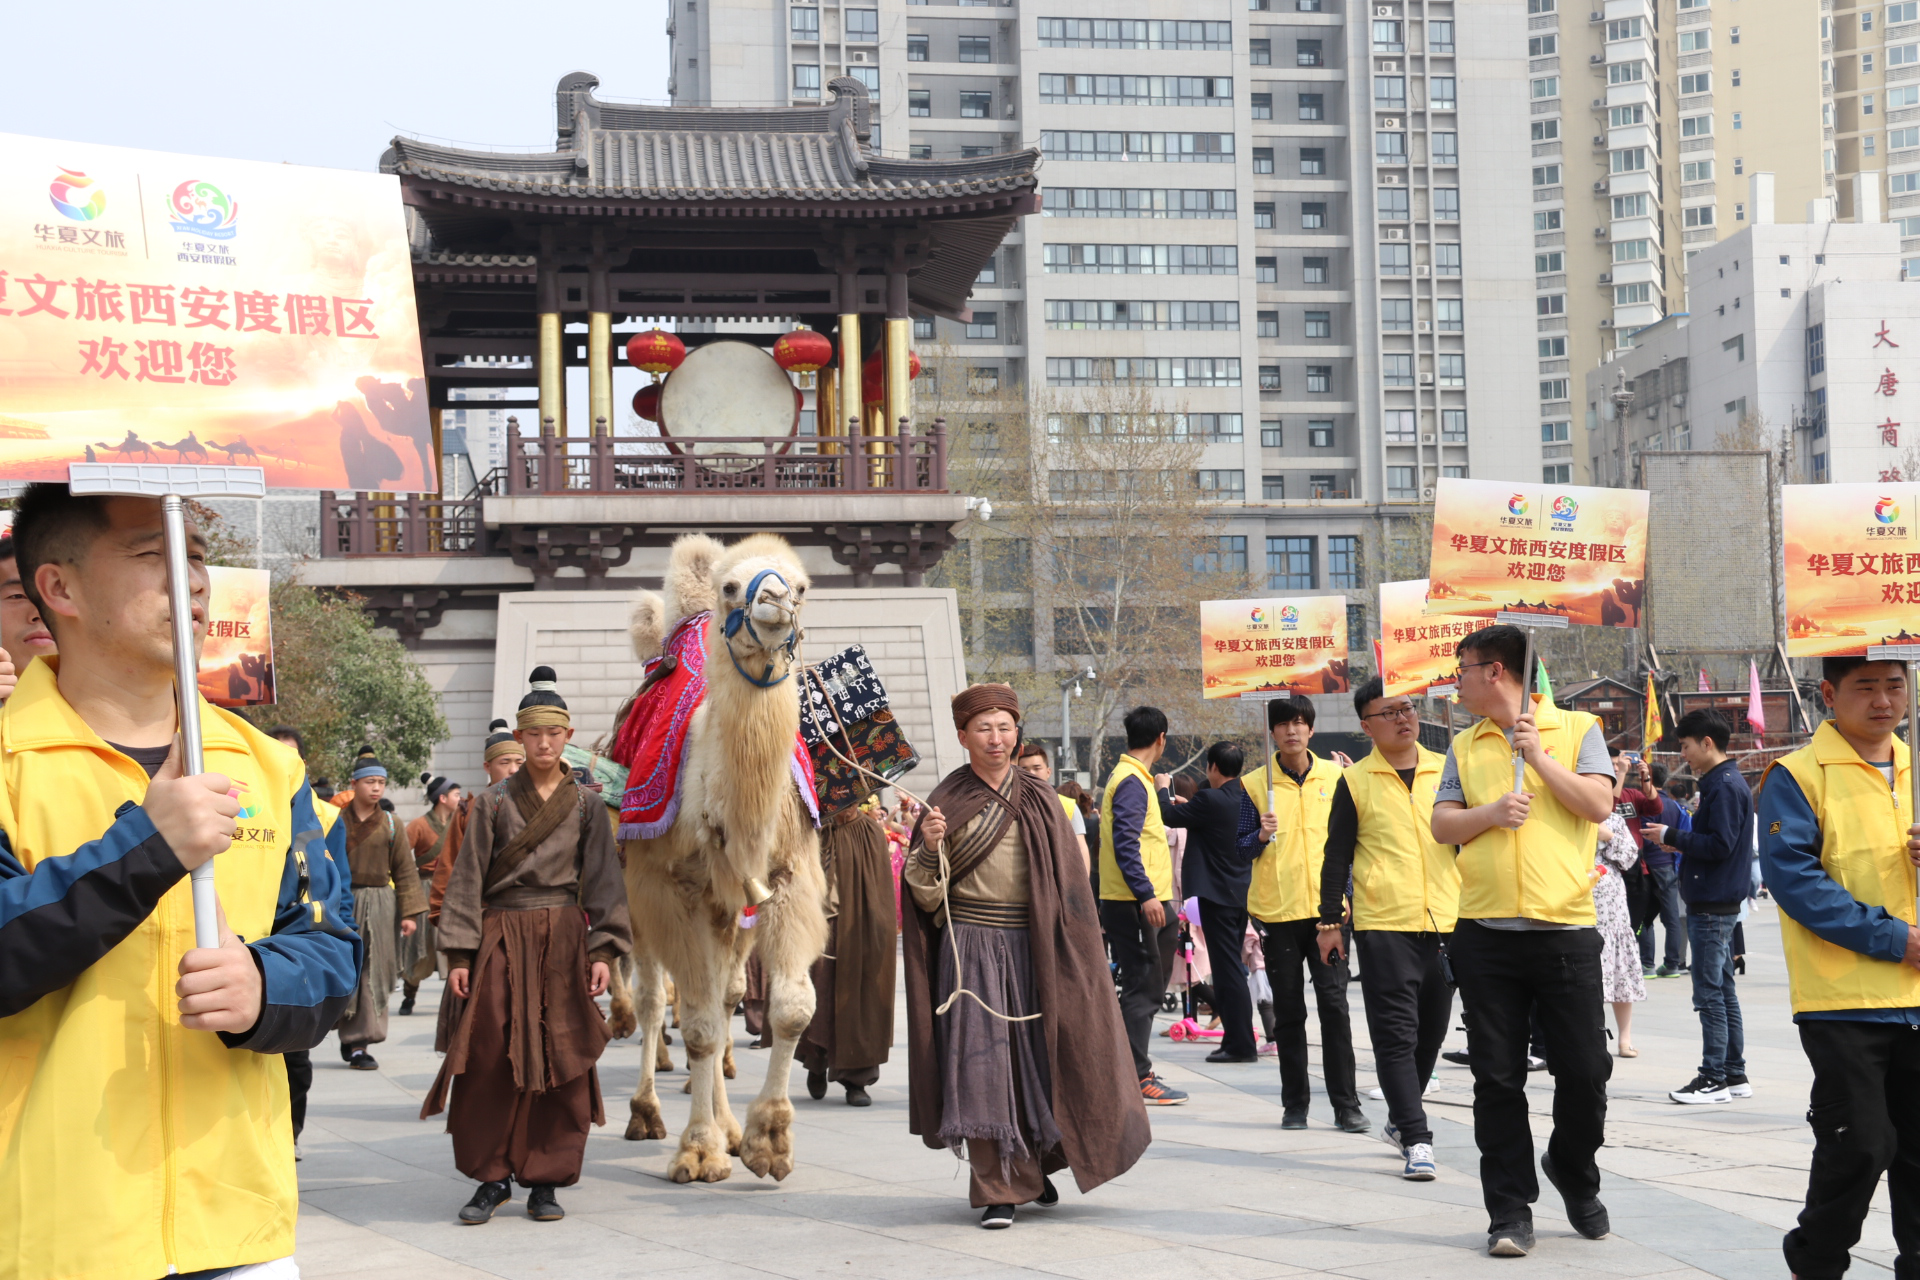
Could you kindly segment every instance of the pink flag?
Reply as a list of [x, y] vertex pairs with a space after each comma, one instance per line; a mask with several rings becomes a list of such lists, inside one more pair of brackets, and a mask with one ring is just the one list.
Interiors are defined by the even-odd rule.
[[1750, 681], [1749, 704], [1746, 718], [1754, 732], [1756, 748], [1762, 746], [1761, 737], [1766, 730], [1761, 685], [1756, 663], [1750, 658]]
[[1707, 674], [1703, 667], [1699, 672], [1699, 679], [1698, 690], [1703, 693], [1712, 692], [1712, 687]]

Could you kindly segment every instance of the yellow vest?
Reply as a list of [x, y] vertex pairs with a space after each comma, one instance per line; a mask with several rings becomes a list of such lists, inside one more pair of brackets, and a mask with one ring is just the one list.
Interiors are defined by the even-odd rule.
[[[1527, 820], [1517, 831], [1492, 827], [1462, 847], [1457, 862], [1462, 885], [1458, 916], [1469, 919], [1521, 917], [1561, 924], [1595, 925], [1591, 877], [1597, 846], [1597, 824], [1566, 810], [1534, 770], [1526, 766], [1524, 789], [1534, 797]], [[1498, 724], [1483, 718], [1454, 738], [1453, 751], [1468, 808], [1484, 805], [1513, 789], [1512, 749]], [[1571, 769], [1576, 768], [1581, 740], [1598, 721], [1593, 715], [1561, 708], [1535, 694], [1535, 716], [1544, 749], [1550, 757]]]
[[1353, 867], [1353, 927], [1357, 930], [1449, 933], [1455, 926], [1460, 894], [1460, 877], [1452, 847], [1434, 841], [1431, 834], [1432, 810], [1445, 759], [1438, 754], [1420, 747], [1412, 789], [1377, 749], [1342, 773], [1357, 814], [1358, 828]]
[[[126, 1280], [278, 1259], [293, 1253], [297, 1200], [286, 1072], [281, 1057], [225, 1047], [214, 1033], [182, 1029], [174, 989], [179, 958], [195, 945], [189, 881], [183, 876], [145, 921], [69, 986], [0, 1021], [0, 1204], [0, 1275], [19, 1280]], [[81, 720], [57, 690], [54, 667], [44, 659], [30, 665], [0, 717], [0, 825], [26, 869], [99, 838], [113, 823], [118, 805], [143, 801], [149, 778], [136, 762], [110, 747]], [[216, 859], [218, 892], [231, 929], [249, 940], [271, 934], [291, 833], [291, 803], [304, 774], [296, 755], [238, 717], [201, 701], [206, 767], [245, 782], [242, 840]]]
[[1122, 754], [1111, 774], [1104, 790], [1101, 807], [1101, 828], [1100, 895], [1102, 900], [1135, 902], [1135, 894], [1120, 871], [1114, 847], [1113, 797], [1121, 781], [1130, 776], [1140, 780], [1147, 793], [1146, 814], [1139, 840], [1142, 865], [1152, 885], [1156, 898], [1165, 901], [1172, 899], [1172, 861], [1164, 823], [1161, 816], [1151, 773], [1137, 758]]
[[[1787, 771], [1802, 790], [1818, 821], [1821, 833], [1821, 864], [1827, 874], [1858, 901], [1882, 909], [1915, 927], [1915, 872], [1905, 853], [1910, 771], [1909, 748], [1896, 738], [1893, 743], [1896, 784], [1890, 788], [1884, 774], [1863, 759], [1829, 721], [1821, 724], [1809, 744], [1772, 765]], [[1793, 920], [1782, 909], [1780, 923], [1794, 1012], [1920, 1007], [1920, 973], [1905, 964], [1867, 956], [1828, 942]]]
[[1078, 813], [1078, 809], [1074, 801], [1069, 796], [1061, 795], [1058, 798], [1065, 814], [1071, 823]]
[[1297, 784], [1277, 764], [1277, 753], [1264, 765], [1241, 779], [1258, 812], [1268, 812], [1270, 777], [1278, 820], [1276, 833], [1251, 869], [1247, 906], [1250, 915], [1266, 924], [1319, 916], [1320, 879], [1333, 796], [1342, 770], [1330, 760], [1315, 756], [1303, 784]]

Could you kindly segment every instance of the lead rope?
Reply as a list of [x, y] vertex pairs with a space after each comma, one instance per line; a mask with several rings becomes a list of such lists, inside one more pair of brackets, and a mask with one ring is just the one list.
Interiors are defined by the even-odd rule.
[[[1041, 1019], [1042, 1013], [1020, 1016], [1007, 1015], [996, 1010], [977, 993], [960, 984], [961, 960], [949, 900], [949, 882], [952, 868], [942, 845], [934, 851], [939, 860], [941, 905], [947, 921], [946, 931], [952, 952], [955, 969], [956, 989], [934, 1011], [936, 1015], [945, 1015], [962, 995], [970, 998], [991, 1016], [1011, 1024]], [[925, 810], [932, 808], [923, 799], [895, 781], [890, 781], [845, 755], [833, 743], [831, 734], [823, 733], [822, 738], [834, 755], [850, 767], [885, 787], [890, 786]], [[835, 726], [851, 747], [852, 741], [816, 668], [803, 667], [826, 702]], [[809, 698], [806, 710], [816, 729], [822, 728], [816, 711]]]

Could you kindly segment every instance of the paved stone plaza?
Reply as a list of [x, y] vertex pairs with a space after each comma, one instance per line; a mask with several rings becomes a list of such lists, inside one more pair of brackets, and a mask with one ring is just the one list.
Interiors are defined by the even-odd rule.
[[[905, 1044], [898, 1045], [867, 1110], [808, 1099], [795, 1071], [797, 1170], [782, 1184], [756, 1179], [739, 1165], [726, 1183], [677, 1187], [664, 1179], [671, 1143], [626, 1143], [621, 1137], [639, 1058], [635, 1042], [614, 1043], [601, 1061], [610, 1125], [592, 1134], [582, 1184], [562, 1193], [566, 1221], [539, 1225], [524, 1218], [524, 1191], [486, 1227], [460, 1227], [453, 1217], [472, 1189], [454, 1170], [442, 1124], [415, 1119], [439, 1062], [431, 1050], [437, 982], [422, 992], [420, 1015], [395, 1019], [376, 1074], [347, 1071], [332, 1039], [318, 1050], [301, 1174], [300, 1264], [309, 1280], [374, 1276], [424, 1280], [489, 1277], [908, 1277], [1050, 1275], [1102, 1280], [1277, 1277], [1314, 1273], [1385, 1280], [1524, 1272], [1530, 1276], [1785, 1277], [1778, 1240], [1799, 1209], [1812, 1140], [1803, 1119], [1810, 1074], [1790, 1022], [1778, 932], [1769, 903], [1749, 921], [1749, 976], [1741, 985], [1755, 1098], [1723, 1106], [1680, 1108], [1664, 1095], [1692, 1078], [1700, 1045], [1687, 979], [1648, 980], [1649, 999], [1636, 1008], [1636, 1060], [1615, 1060], [1603, 1192], [1616, 1234], [1594, 1243], [1572, 1234], [1550, 1187], [1535, 1211], [1540, 1247], [1525, 1261], [1486, 1258], [1467, 1069], [1441, 1064], [1441, 1087], [1430, 1095], [1441, 1178], [1428, 1185], [1402, 1182], [1397, 1157], [1381, 1140], [1340, 1134], [1317, 1094], [1309, 1132], [1281, 1132], [1276, 1065], [1207, 1066], [1206, 1047], [1157, 1042], [1156, 1062], [1166, 1079], [1193, 1094], [1188, 1106], [1153, 1110], [1154, 1144], [1129, 1175], [1083, 1199], [1065, 1179], [1058, 1208], [1022, 1211], [1012, 1231], [982, 1232], [966, 1199], [966, 1173], [948, 1153], [928, 1150], [906, 1133]], [[1857, 1254], [1856, 1275], [1891, 1271], [1893, 1256], [1883, 1187]], [[737, 1034], [734, 1106], [742, 1115], [766, 1061]], [[669, 1126], [676, 1132], [687, 1114], [680, 1070], [661, 1079]], [[1536, 1146], [1545, 1139], [1551, 1079], [1533, 1076]], [[1373, 1084], [1356, 983], [1353, 1000], [1363, 1090]], [[1385, 1104], [1366, 1104], [1377, 1130]]]

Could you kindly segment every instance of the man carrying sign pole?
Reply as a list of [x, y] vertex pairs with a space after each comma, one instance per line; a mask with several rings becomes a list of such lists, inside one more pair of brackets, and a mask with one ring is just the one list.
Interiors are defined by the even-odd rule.
[[1533, 646], [1519, 627], [1498, 625], [1471, 634], [1459, 643], [1459, 700], [1480, 719], [1455, 737], [1444, 764], [1430, 826], [1436, 842], [1459, 846], [1460, 904], [1450, 955], [1464, 1002], [1472, 1012], [1469, 1047], [1475, 1082], [1474, 1117], [1492, 1255], [1521, 1257], [1533, 1248], [1532, 1203], [1538, 1196], [1526, 1094], [1529, 1017], [1538, 1008], [1555, 1078], [1554, 1131], [1541, 1167], [1565, 1199], [1569, 1222], [1583, 1235], [1596, 1240], [1610, 1231], [1594, 1156], [1603, 1139], [1609, 1061], [1602, 1018], [1601, 949], [1590, 888], [1597, 828], [1612, 810], [1613, 772], [1597, 719], [1537, 697], [1523, 714]]

